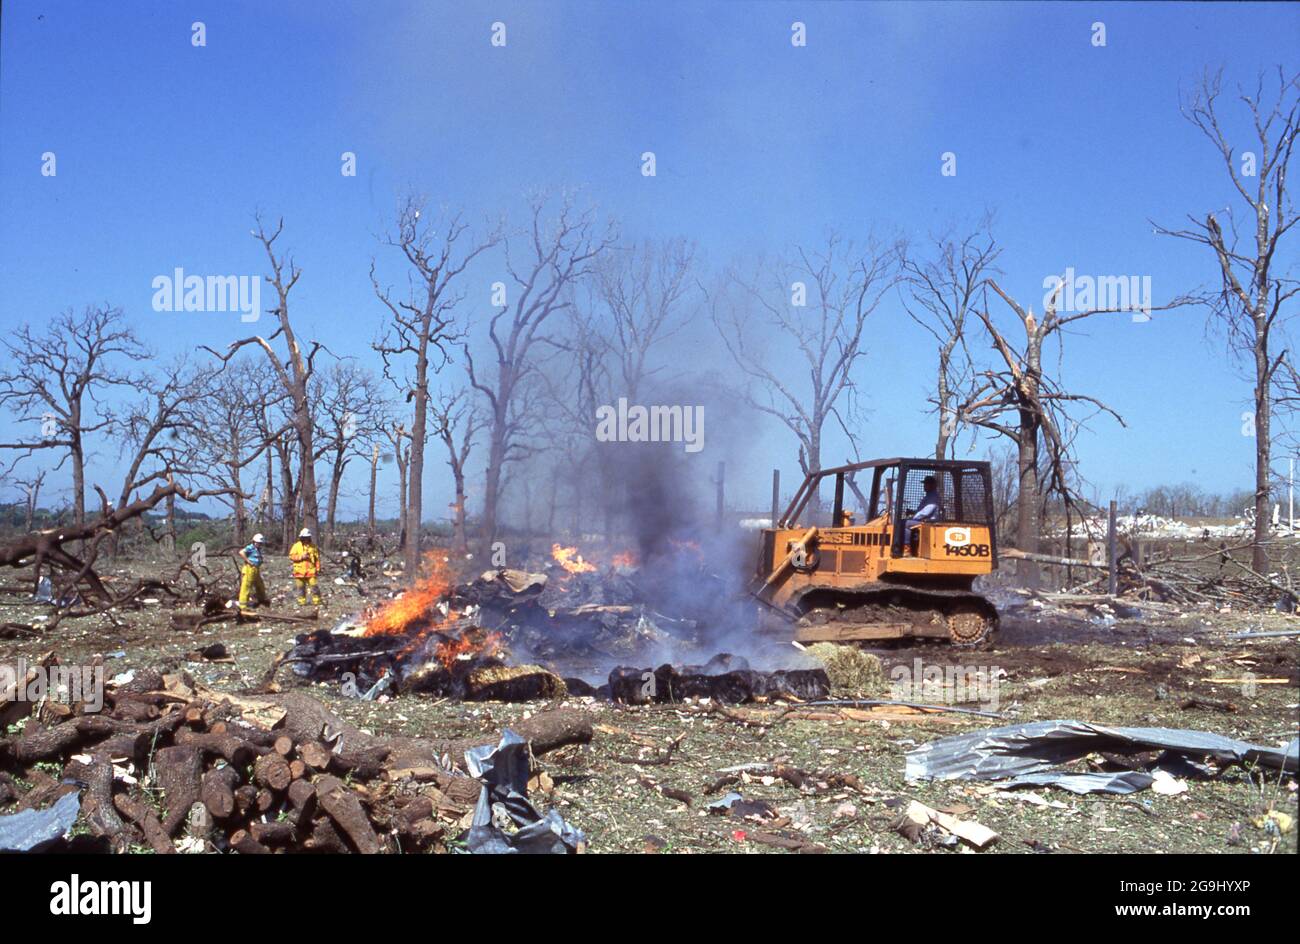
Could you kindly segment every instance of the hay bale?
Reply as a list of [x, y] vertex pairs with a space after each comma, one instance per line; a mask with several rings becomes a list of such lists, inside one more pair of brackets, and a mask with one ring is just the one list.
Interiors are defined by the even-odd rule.
[[877, 694], [886, 688], [882, 664], [877, 656], [854, 647], [823, 642], [807, 647], [807, 653], [824, 667], [832, 689], [835, 693]]
[[567, 696], [567, 687], [562, 678], [536, 665], [509, 666], [501, 665], [487, 665], [470, 670], [464, 681], [465, 696], [468, 700], [514, 702]]

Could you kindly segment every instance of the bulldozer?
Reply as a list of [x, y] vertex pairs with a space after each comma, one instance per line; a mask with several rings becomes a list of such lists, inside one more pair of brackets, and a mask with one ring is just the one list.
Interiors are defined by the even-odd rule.
[[[972, 587], [976, 578], [997, 568], [997, 548], [989, 463], [976, 461], [889, 458], [809, 472], [783, 514], [763, 531], [760, 555], [752, 593], [794, 627], [794, 639], [800, 643], [830, 642], [858, 645], [901, 639], [931, 639], [970, 649], [988, 644], [997, 627], [998, 611]], [[807, 520], [819, 508], [822, 482], [835, 480], [829, 523]], [[856, 501], [862, 518], [845, 505], [846, 497]]]

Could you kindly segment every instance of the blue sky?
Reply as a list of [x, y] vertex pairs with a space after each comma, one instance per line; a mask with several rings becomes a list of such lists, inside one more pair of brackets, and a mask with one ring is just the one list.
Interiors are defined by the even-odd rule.
[[[383, 318], [366, 273], [398, 194], [411, 186], [478, 219], [519, 213], [529, 190], [577, 185], [631, 237], [681, 235], [696, 240], [710, 267], [817, 237], [830, 225], [850, 234], [926, 234], [995, 210], [1005, 289], [1037, 308], [1051, 272], [1151, 275], [1156, 303], [1213, 279], [1212, 261], [1193, 246], [1154, 235], [1150, 220], [1170, 223], [1226, 205], [1231, 190], [1215, 152], [1178, 113], [1179, 94], [1207, 67], [1223, 67], [1228, 82], [1252, 82], [1260, 69], [1298, 65], [1300, 7], [1288, 4], [776, 3], [527, 3], [45, 2], [6, 0], [0, 29], [0, 331], [99, 301], [120, 305], [159, 359], [204, 344], [221, 347], [246, 333], [236, 315], [153, 313], [151, 279], [180, 265], [190, 272], [262, 273], [263, 261], [249, 230], [255, 209], [286, 218], [284, 241], [305, 271], [295, 300], [300, 332], [365, 360]], [[1136, 325], [1125, 316], [1095, 320], [1066, 343], [1065, 383], [1105, 398], [1129, 424], [1098, 420], [1078, 446], [1086, 476], [1105, 490], [1191, 480], [1214, 492], [1249, 487], [1253, 444], [1240, 432], [1251, 389], [1206, 331], [1203, 311], [1185, 310]], [[874, 316], [868, 354], [856, 378], [872, 409], [861, 432], [864, 454], [925, 453], [934, 437], [924, 400], [934, 358], [929, 344], [891, 295]], [[791, 437], [760, 417], [743, 417], [719, 438], [753, 440], [731, 465], [732, 486], [761, 506], [773, 464], [794, 475]], [[721, 354], [702, 323], [679, 370], [709, 374]], [[462, 314], [477, 332], [483, 325], [491, 263]], [[116, 484], [114, 447], [102, 444], [92, 471]], [[431, 452], [426, 490], [446, 495], [446, 468]], [[641, 177], [640, 154], [655, 151], [659, 175]], [[357, 153], [357, 177], [339, 174], [341, 152]], [[807, 47], [791, 47], [790, 23], [806, 23]], [[957, 153], [957, 177], [940, 175], [942, 152]], [[505, 48], [488, 43], [494, 20], [507, 24]], [[43, 152], [57, 154], [57, 177], [40, 175]], [[1091, 23], [1106, 23], [1107, 47], [1091, 45]], [[206, 24], [207, 47], [190, 45], [193, 21]], [[345, 501], [345, 513], [362, 510], [359, 494]], [[1296, 266], [1294, 241], [1283, 262]]]

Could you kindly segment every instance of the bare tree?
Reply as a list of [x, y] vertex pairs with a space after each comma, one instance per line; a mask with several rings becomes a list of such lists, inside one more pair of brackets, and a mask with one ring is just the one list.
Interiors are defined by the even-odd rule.
[[406, 552], [411, 544], [416, 546], [415, 557], [418, 562], [419, 535], [418, 530], [410, 535], [407, 530], [408, 519], [405, 512], [408, 506], [408, 474], [411, 451], [409, 431], [402, 422], [393, 420], [385, 427], [385, 434], [393, 450], [391, 454], [397, 466], [399, 477], [397, 522], [399, 528], [398, 547]]
[[[716, 295], [710, 302], [712, 318], [730, 355], [753, 386], [741, 394], [752, 408], [779, 419], [797, 438], [800, 468], [806, 474], [820, 469], [824, 426], [834, 416], [852, 442], [856, 438], [841, 414], [841, 397], [853, 389], [853, 367], [865, 355], [864, 334], [867, 320], [894, 279], [897, 247], [883, 246], [873, 240], [860, 250], [832, 231], [816, 251], [797, 246], [786, 259], [761, 264], [748, 280], [729, 273], [727, 285], [738, 287], [742, 303]], [[776, 357], [766, 356], [762, 349], [764, 339], [779, 350]], [[767, 339], [755, 335], [754, 324], [765, 324], [768, 329]]]
[[370, 444], [371, 449], [369, 457], [369, 494], [367, 524], [367, 540], [366, 545], [369, 550], [374, 548], [376, 537], [376, 513], [378, 468], [381, 457], [381, 442], [376, 438]]
[[1300, 127], [1300, 76], [1288, 76], [1278, 67], [1276, 94], [1265, 94], [1265, 77], [1261, 75], [1253, 91], [1240, 90], [1237, 97], [1249, 113], [1253, 128], [1250, 150], [1238, 156], [1228, 133], [1220, 125], [1221, 73], [1206, 74], [1182, 108], [1183, 115], [1209, 139], [1222, 158], [1232, 184], [1248, 211], [1248, 237], [1241, 241], [1231, 204], [1226, 208], [1229, 226], [1226, 233], [1213, 211], [1202, 221], [1190, 216], [1190, 229], [1159, 228], [1159, 232], [1207, 246], [1217, 262], [1219, 290], [1202, 299], [1226, 333], [1230, 350], [1250, 363], [1254, 379], [1255, 513], [1252, 567], [1262, 574], [1269, 570], [1266, 546], [1270, 519], [1271, 429], [1274, 379], [1285, 354], [1276, 350], [1287, 302], [1300, 290], [1300, 284], [1280, 271], [1279, 247], [1297, 219], [1287, 186], [1287, 172]]
[[[598, 406], [613, 399], [614, 376], [619, 370], [617, 344], [606, 331], [612, 319], [600, 298], [601, 289], [594, 279], [587, 280], [575, 295], [580, 298], [567, 308], [558, 328], [545, 339], [548, 346], [554, 348], [557, 356], [540, 359], [533, 380], [516, 399], [517, 403], [537, 404], [517, 407], [519, 414], [530, 418], [530, 431], [534, 442], [545, 442], [558, 459], [548, 467], [557, 475], [554, 500], [559, 500], [559, 478], [563, 479], [572, 496], [572, 512], [575, 531], [582, 519], [594, 478], [600, 485], [600, 507], [604, 510], [606, 534], [611, 533], [613, 508], [620, 503], [613, 499], [614, 489], [624, 485], [612, 463], [602, 462], [593, 422]], [[526, 501], [532, 498], [527, 476], [524, 483]]]
[[454, 485], [453, 516], [453, 538], [456, 550], [463, 554], [468, 552], [466, 521], [466, 467], [478, 433], [485, 425], [484, 419], [475, 408], [468, 389], [440, 394], [431, 410], [434, 431], [447, 451], [447, 463], [452, 472]]
[[486, 373], [476, 369], [475, 360], [467, 345], [464, 352], [472, 386], [486, 397], [489, 435], [481, 535], [484, 548], [496, 537], [498, 513], [506, 466], [537, 451], [527, 440], [527, 417], [520, 409], [529, 379], [537, 368], [535, 347], [548, 341], [548, 322], [554, 314], [571, 308], [574, 286], [590, 273], [595, 260], [615, 242], [612, 225], [598, 233], [593, 209], [577, 210], [569, 194], [565, 196], [554, 220], [546, 220], [547, 199], [535, 198], [531, 205], [531, 224], [524, 234], [512, 237], [506, 244], [506, 270], [514, 284], [514, 303], [502, 305], [489, 321], [488, 335], [496, 365]]
[[99, 408], [98, 398], [109, 388], [135, 385], [139, 379], [121, 369], [118, 361], [143, 361], [149, 354], [125, 324], [121, 308], [92, 305], [76, 316], [70, 309], [51, 320], [42, 333], [24, 323], [4, 345], [13, 366], [0, 374], [0, 406], [15, 411], [20, 422], [39, 424], [39, 436], [11, 443], [0, 443], [0, 448], [16, 451], [21, 459], [43, 449], [63, 450], [57, 469], [66, 461], [71, 465], [74, 522], [79, 529], [85, 525], [86, 437], [109, 429], [113, 417]]
[[[159, 374], [141, 379], [146, 394], [113, 418], [126, 467], [117, 503], [120, 508], [130, 503], [133, 493], [156, 481], [160, 482], [196, 473], [203, 465], [196, 461], [204, 435], [201, 404], [213, 393], [215, 370], [210, 367], [193, 367], [181, 356]], [[169, 550], [174, 548], [175, 495], [166, 498]], [[116, 554], [121, 531], [114, 531], [109, 548]]]
[[265, 454], [270, 467], [273, 441], [283, 431], [276, 431], [275, 436], [262, 427], [270, 408], [279, 406], [286, 394], [267, 365], [239, 360], [225, 369], [201, 404], [202, 413], [199, 421], [203, 434], [199, 452], [206, 459], [207, 477], [223, 491], [222, 500], [229, 503], [234, 518], [235, 540], [242, 545], [247, 540], [249, 515], [246, 502], [255, 497], [253, 482], [245, 482], [245, 469]]
[[279, 464], [280, 478], [281, 536], [280, 545], [287, 550], [292, 544], [298, 531], [298, 522], [301, 508], [302, 478], [294, 479], [294, 465], [299, 465], [297, 444], [291, 433], [282, 431], [271, 440], [272, 448]]
[[33, 529], [35, 516], [38, 507], [39, 495], [42, 485], [47, 474], [47, 470], [42, 469], [36, 471], [31, 477], [15, 479], [15, 483], [21, 487], [24, 493], [24, 530], [29, 532]]
[[[986, 307], [974, 308], [997, 355], [994, 364], [973, 374], [971, 386], [958, 410], [968, 422], [1008, 438], [1017, 449], [1016, 548], [1031, 553], [1037, 553], [1042, 529], [1042, 506], [1047, 495], [1058, 496], [1066, 510], [1069, 535], [1069, 517], [1079, 498], [1073, 486], [1073, 442], [1084, 421], [1072, 416], [1069, 409], [1079, 407], [1110, 415], [1124, 426], [1121, 416], [1097, 398], [1064, 390], [1043, 368], [1043, 353], [1046, 342], [1054, 336], [1063, 351], [1063, 328], [1093, 316], [1133, 310], [1116, 308], [1091, 309], [1061, 314], [1057, 309], [1065, 280], [1059, 280], [1048, 296], [1041, 321], [1005, 292], [990, 278], [986, 283], [1016, 315], [1024, 331], [1024, 342], [1018, 345], [1007, 339], [996, 327]], [[1027, 563], [1022, 571], [1031, 586], [1037, 581], [1037, 568]], [[1164, 310], [1186, 303], [1181, 299], [1151, 310]]]
[[[277, 255], [274, 244], [283, 231], [283, 219], [278, 220], [275, 229], [269, 233], [259, 214], [255, 236], [264, 248], [272, 272], [265, 279], [276, 291], [276, 307], [270, 311], [278, 320], [278, 329], [268, 337], [254, 336], [233, 342], [225, 353], [219, 354], [210, 348], [205, 348], [226, 363], [243, 347], [252, 345], [261, 349], [286, 394], [290, 421], [300, 467], [298, 488], [303, 518], [313, 530], [319, 527], [317, 491], [313, 460], [315, 455], [314, 428], [309, 390], [315, 368], [314, 359], [324, 345], [312, 340], [304, 354], [290, 319], [289, 296], [301, 276], [301, 270], [289, 255]], [[285, 532], [288, 536], [294, 530], [293, 513], [286, 514]], [[272, 342], [283, 337], [285, 354], [276, 354]], [[281, 455], [287, 457], [288, 451], [282, 444]]]
[[902, 262], [903, 278], [910, 291], [913, 305], [904, 304], [909, 316], [936, 339], [938, 354], [934, 395], [931, 399], [937, 414], [936, 459], [950, 458], [950, 448], [963, 421], [956, 407], [969, 378], [971, 359], [964, 340], [967, 315], [982, 294], [985, 280], [992, 272], [999, 250], [990, 232], [991, 218], [987, 215], [973, 231], [958, 239], [948, 234], [932, 240], [929, 256], [908, 252]]
[[651, 350], [679, 331], [690, 317], [685, 302], [691, 287], [691, 276], [695, 255], [695, 246], [680, 237], [658, 243], [645, 242], [608, 253], [596, 268], [596, 291], [609, 315], [610, 338], [607, 343], [618, 364], [623, 391], [630, 402], [637, 402], [643, 382], [660, 369], [650, 364]]
[[367, 447], [380, 432], [380, 425], [387, 416], [375, 375], [348, 359], [332, 364], [330, 369], [315, 378], [312, 402], [317, 414], [318, 450], [316, 458], [328, 460], [329, 480], [324, 546], [332, 546], [335, 533], [337, 509], [343, 478], [347, 467], [354, 458], [365, 458]]
[[[390, 312], [391, 322], [383, 339], [373, 345], [383, 358], [385, 376], [392, 380], [411, 407], [409, 479], [405, 506], [399, 511], [411, 540], [406, 543], [406, 573], [415, 575], [419, 551], [418, 531], [423, 517], [422, 490], [431, 378], [448, 361], [445, 346], [460, 337], [454, 322], [454, 309], [464, 296], [453, 288], [453, 282], [476, 257], [501, 241], [498, 230], [479, 240], [466, 235], [467, 228], [458, 214], [436, 220], [426, 213], [423, 199], [407, 196], [399, 210], [395, 234], [385, 238], [386, 245], [399, 249], [411, 267], [406, 299], [394, 300], [391, 290], [380, 286], [372, 261], [371, 278], [376, 295]], [[409, 373], [395, 374], [397, 359], [410, 360]]]

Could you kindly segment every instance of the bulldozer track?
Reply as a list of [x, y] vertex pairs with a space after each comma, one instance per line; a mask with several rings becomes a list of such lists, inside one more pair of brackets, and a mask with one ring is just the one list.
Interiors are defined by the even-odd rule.
[[958, 648], [979, 648], [988, 644], [997, 628], [997, 612], [987, 600], [975, 592], [960, 590], [923, 590], [894, 586], [862, 591], [820, 590], [806, 594], [795, 603], [798, 609], [796, 628], [801, 641], [834, 641], [852, 644], [873, 643], [892, 639], [907, 640], [928, 639]]

